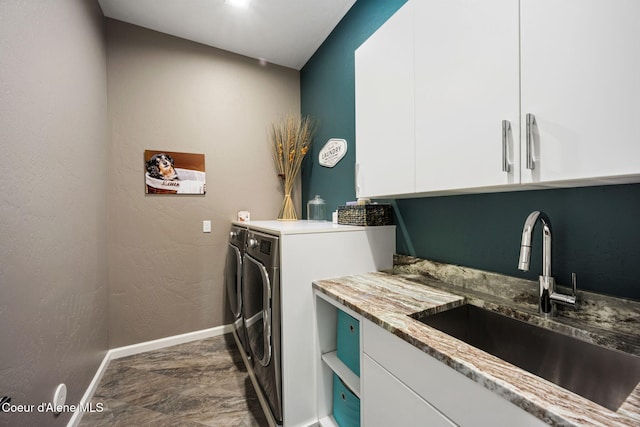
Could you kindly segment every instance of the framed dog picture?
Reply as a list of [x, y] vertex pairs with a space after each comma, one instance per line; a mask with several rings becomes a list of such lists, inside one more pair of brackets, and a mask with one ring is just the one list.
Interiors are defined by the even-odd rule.
[[204, 195], [206, 191], [205, 168], [205, 158], [204, 154], [183, 153], [164, 151], [150, 150], [145, 150], [144, 158], [145, 162], [145, 172], [146, 194], [195, 194]]

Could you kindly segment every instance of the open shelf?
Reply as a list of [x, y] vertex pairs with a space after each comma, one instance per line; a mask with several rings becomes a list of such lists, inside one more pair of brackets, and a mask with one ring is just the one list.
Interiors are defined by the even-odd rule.
[[[342, 390], [346, 389], [360, 400], [361, 390], [360, 377], [345, 364], [337, 355], [337, 345], [338, 319], [340, 310], [358, 321], [358, 328], [360, 328], [361, 316], [350, 309], [315, 289], [314, 293], [315, 299], [317, 339], [317, 374], [316, 381], [318, 404], [318, 427], [340, 427], [333, 414], [334, 392], [334, 378], [338, 377], [343, 384], [338, 385]], [[360, 333], [359, 339], [363, 338]], [[360, 342], [357, 347], [361, 348]]]
[[337, 376], [341, 378], [345, 385], [360, 399], [360, 378], [347, 367], [338, 357], [336, 351], [331, 351], [322, 355], [321, 357], [323, 361]]
[[319, 426], [322, 427], [339, 427], [338, 423], [336, 421], [332, 415], [327, 415], [329, 416], [324, 417], [319, 420]]

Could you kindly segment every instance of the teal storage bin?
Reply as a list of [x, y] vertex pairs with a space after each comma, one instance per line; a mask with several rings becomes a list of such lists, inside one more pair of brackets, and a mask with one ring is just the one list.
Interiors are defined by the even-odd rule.
[[360, 427], [360, 399], [351, 392], [337, 375], [334, 373], [333, 380], [333, 415], [337, 423], [341, 427]]
[[357, 375], [360, 376], [359, 325], [359, 321], [341, 310], [338, 310], [337, 335], [337, 356], [347, 367]]

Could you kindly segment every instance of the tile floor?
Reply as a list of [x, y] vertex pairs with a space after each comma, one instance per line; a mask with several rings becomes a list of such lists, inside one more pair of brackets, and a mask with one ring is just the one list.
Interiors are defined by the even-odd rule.
[[120, 426], [187, 427], [212, 426], [263, 427], [268, 425], [232, 334], [179, 345], [111, 361], [92, 399], [93, 405], [102, 402], [105, 408], [103, 412], [85, 413], [79, 426], [84, 427]]

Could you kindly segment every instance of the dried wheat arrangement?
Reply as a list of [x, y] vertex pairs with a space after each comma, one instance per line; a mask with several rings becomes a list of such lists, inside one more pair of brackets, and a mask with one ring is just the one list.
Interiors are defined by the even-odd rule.
[[291, 196], [295, 180], [300, 171], [303, 159], [311, 147], [313, 135], [315, 131], [315, 125], [312, 119], [307, 116], [303, 117], [299, 115], [289, 114], [281, 121], [272, 125], [269, 137], [274, 161], [278, 175], [282, 181], [284, 198], [278, 219], [283, 220], [297, 220], [297, 216]]

